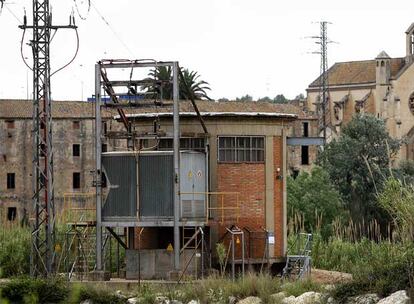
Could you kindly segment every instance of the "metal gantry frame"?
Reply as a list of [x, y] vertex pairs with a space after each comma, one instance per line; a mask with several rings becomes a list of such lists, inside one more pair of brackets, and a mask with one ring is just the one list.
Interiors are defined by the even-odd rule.
[[50, 53], [51, 31], [63, 28], [77, 29], [75, 28], [73, 16], [70, 18], [71, 24], [67, 26], [53, 26], [50, 11], [49, 0], [33, 0], [33, 25], [27, 25], [27, 19], [24, 15], [24, 24], [19, 27], [25, 31], [30, 28], [33, 32], [33, 37], [30, 43], [33, 55], [33, 109], [32, 128], [33, 150], [32, 165], [33, 163], [33, 194], [32, 198], [35, 214], [35, 221], [32, 235], [31, 258], [31, 276], [50, 276], [54, 271], [54, 206], [53, 154], [52, 133], [52, 109], [50, 87], [50, 79], [51, 75], [50, 62]]
[[[179, 66], [177, 61], [159, 62], [152, 60], [104, 60], [98, 62], [95, 66], [95, 150], [96, 162], [95, 177], [96, 199], [96, 271], [103, 271], [102, 262], [102, 230], [103, 226], [102, 221], [102, 187], [101, 183], [102, 177], [101, 149], [102, 129], [101, 113], [102, 99], [102, 89], [110, 96], [112, 104], [119, 104], [119, 99], [112, 86], [128, 86], [131, 82], [131, 80], [111, 82], [108, 78], [106, 71], [108, 69], [152, 68], [163, 67], [171, 67], [173, 74], [172, 80], [173, 88], [173, 148], [174, 170], [174, 263], [174, 271], [180, 271], [180, 246], [179, 223], [180, 185], [180, 172], [179, 149], [180, 138], [179, 115]], [[120, 106], [117, 110], [125, 127], [127, 132], [131, 134], [131, 125], [121, 106]]]

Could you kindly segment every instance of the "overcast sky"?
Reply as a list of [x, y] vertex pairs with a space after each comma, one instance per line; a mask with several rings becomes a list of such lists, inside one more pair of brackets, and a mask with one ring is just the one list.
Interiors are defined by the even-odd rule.
[[[93, 0], [91, 10], [87, 15], [87, 1], [77, 0], [80, 12], [87, 20], [81, 20], [76, 11], [73, 0], [50, 0], [54, 24], [68, 24], [69, 15], [74, 8], [80, 37], [80, 47], [78, 56], [72, 65], [52, 78], [52, 98], [64, 100], [78, 100], [93, 95], [94, 85], [94, 63], [103, 58], [126, 58], [130, 59], [151, 58], [158, 60], [178, 60], [182, 66], [199, 72], [202, 79], [210, 83], [212, 98], [226, 97], [232, 99], [249, 93], [255, 98], [283, 94], [290, 99], [305, 91], [309, 83], [319, 75], [320, 55], [309, 54], [318, 48], [308, 36], [319, 35], [319, 26], [316, 22], [322, 20], [330, 21], [328, 32], [330, 39], [338, 43], [329, 45], [329, 65], [339, 61], [374, 59], [379, 52], [384, 50], [392, 57], [405, 56], [405, 31], [414, 20], [414, 1], [354, 0], [341, 1], [331, 0], [249, 0], [129, 0]], [[23, 32], [17, 27], [19, 23], [11, 11], [21, 20], [25, 7], [28, 14], [28, 22], [32, 23], [31, 0], [5, 0], [6, 4], [0, 16], [0, 98], [26, 98], [28, 81], [30, 98], [32, 89], [31, 74], [25, 66], [20, 56], [20, 41]], [[59, 30], [54, 38], [51, 49], [53, 70], [65, 63], [75, 52], [76, 41], [74, 32]], [[24, 56], [28, 58], [31, 65], [31, 49], [24, 45]], [[102, 20], [101, 15], [106, 19], [110, 27]], [[25, 37], [30, 38], [31, 33], [27, 33]]]

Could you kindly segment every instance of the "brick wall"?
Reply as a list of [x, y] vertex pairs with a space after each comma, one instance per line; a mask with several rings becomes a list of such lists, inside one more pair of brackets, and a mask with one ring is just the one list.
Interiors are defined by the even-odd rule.
[[[230, 227], [232, 223], [236, 224], [239, 228], [247, 228], [254, 232], [254, 237], [260, 232], [262, 227], [265, 227], [265, 163], [254, 164], [246, 163], [222, 163], [217, 165], [217, 183], [219, 192], [239, 192], [239, 212], [237, 221], [233, 216], [232, 221], [228, 221], [223, 225], [219, 224], [218, 231], [221, 236], [226, 232], [226, 227]], [[254, 244], [249, 242], [248, 234], [246, 234], [245, 244], [246, 254], [250, 253], [252, 258], [259, 258], [263, 256], [265, 240], [255, 239]], [[236, 206], [236, 200], [235, 196], [228, 196], [225, 201], [225, 207]], [[236, 245], [237, 252], [237, 256], [240, 256], [241, 248], [241, 242]], [[231, 238], [227, 237], [225, 243], [229, 242]]]

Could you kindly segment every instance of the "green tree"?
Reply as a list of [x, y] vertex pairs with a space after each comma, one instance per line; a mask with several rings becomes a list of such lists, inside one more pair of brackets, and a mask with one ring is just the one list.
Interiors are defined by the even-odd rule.
[[249, 102], [253, 101], [253, 97], [248, 94], [245, 95], [239, 98], [236, 98], [236, 101], [241, 102]]
[[323, 235], [327, 236], [330, 232], [331, 225], [334, 219], [344, 211], [340, 194], [331, 183], [329, 178], [329, 174], [320, 167], [316, 166], [309, 173], [305, 172], [301, 172], [296, 179], [288, 176], [287, 183], [287, 195], [288, 213], [290, 220], [299, 214], [304, 220], [304, 228], [309, 232], [313, 231], [320, 228]]
[[[187, 69], [180, 68], [181, 70], [181, 74], [186, 82], [184, 83], [183, 79], [179, 76], [179, 98], [182, 100], [189, 99], [191, 94], [194, 99], [203, 100], [211, 100], [211, 98], [207, 95], [207, 91], [211, 90], [209, 86], [208, 82], [199, 79], [200, 75], [194, 71], [190, 71]], [[160, 66], [150, 71], [148, 75], [148, 80], [156, 80], [156, 84], [143, 85], [142, 89], [147, 91], [147, 92], [160, 94], [163, 99], [172, 99], [173, 97], [172, 71], [171, 67]], [[187, 90], [185, 84], [188, 86], [189, 92]]]
[[400, 146], [400, 142], [391, 138], [386, 129], [384, 121], [371, 115], [356, 115], [344, 128], [339, 138], [326, 145], [324, 151], [319, 154], [317, 162], [327, 171], [333, 183], [341, 194], [354, 221], [360, 222], [363, 218], [365, 221], [375, 219], [380, 223], [385, 224], [388, 219], [382, 208], [379, 208], [377, 202], [377, 195], [381, 190], [383, 182], [390, 173], [390, 160], [396, 153]]
[[256, 101], [261, 102], [273, 102], [273, 101], [270, 97], [266, 96], [261, 98], [260, 98]]
[[274, 103], [287, 103], [288, 101], [288, 100], [283, 94], [279, 94], [275, 96], [273, 100]]
[[301, 93], [294, 98], [296, 100], [301, 100], [305, 99], [305, 97], [303, 93]]

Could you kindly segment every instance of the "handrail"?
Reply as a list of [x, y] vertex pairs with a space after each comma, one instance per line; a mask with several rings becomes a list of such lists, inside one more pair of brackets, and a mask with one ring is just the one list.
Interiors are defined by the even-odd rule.
[[[220, 211], [221, 224], [224, 224], [226, 216], [226, 210], [234, 210], [236, 215], [236, 221], [237, 223], [240, 216], [240, 203], [239, 198], [240, 192], [236, 192], [226, 191], [220, 192], [217, 191], [213, 192], [180, 192], [180, 194], [185, 195], [206, 195], [206, 206], [205, 219], [207, 223], [210, 218], [210, 211], [216, 210]], [[225, 206], [225, 196], [235, 196], [236, 206], [232, 207], [233, 206]], [[217, 196], [217, 204], [221, 205], [216, 207], [211, 207], [209, 196]]]

